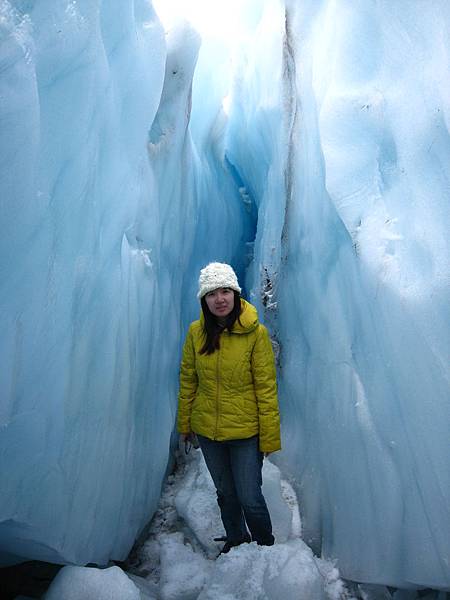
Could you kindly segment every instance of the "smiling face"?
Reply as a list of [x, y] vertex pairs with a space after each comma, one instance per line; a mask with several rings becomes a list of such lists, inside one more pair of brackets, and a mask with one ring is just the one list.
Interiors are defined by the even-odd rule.
[[224, 318], [230, 314], [234, 307], [234, 293], [232, 289], [228, 288], [219, 288], [207, 293], [205, 296], [206, 303], [211, 313], [218, 318]]

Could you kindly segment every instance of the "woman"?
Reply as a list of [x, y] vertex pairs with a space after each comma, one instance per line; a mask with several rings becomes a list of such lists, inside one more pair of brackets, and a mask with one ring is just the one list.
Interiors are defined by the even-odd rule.
[[206, 462], [217, 491], [217, 497], [226, 536], [222, 553], [228, 552], [232, 547], [252, 540], [261, 545], [274, 544], [271, 521], [261, 489], [263, 456], [280, 449], [280, 431], [275, 369], [272, 347], [266, 328], [259, 323], [256, 309], [240, 297], [241, 288], [231, 266], [221, 263], [211, 263], [200, 271], [198, 297], [201, 302], [202, 313], [200, 319], [191, 323], [184, 346], [181, 365], [178, 416], [178, 429], [184, 442], [196, 433]]

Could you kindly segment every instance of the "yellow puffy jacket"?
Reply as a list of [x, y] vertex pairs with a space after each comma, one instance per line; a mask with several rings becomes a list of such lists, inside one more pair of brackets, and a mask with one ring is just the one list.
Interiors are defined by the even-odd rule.
[[217, 441], [249, 438], [259, 433], [259, 444], [261, 452], [272, 452], [280, 449], [280, 425], [277, 396], [276, 375], [272, 348], [267, 329], [259, 323], [256, 308], [243, 299], [240, 323], [236, 321], [231, 332], [225, 329], [220, 338], [220, 349], [209, 355], [199, 353], [204, 343], [203, 316], [190, 325], [183, 350], [180, 375], [180, 386], [177, 427], [180, 433], [194, 432]]

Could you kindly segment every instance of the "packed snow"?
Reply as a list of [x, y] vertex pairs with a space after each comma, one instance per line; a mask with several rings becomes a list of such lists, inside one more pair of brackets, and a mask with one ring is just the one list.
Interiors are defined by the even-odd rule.
[[117, 566], [113, 566], [104, 570], [95, 568], [83, 567], [65, 566], [58, 574], [45, 595], [45, 600], [112, 600], [116, 598], [122, 600], [141, 600], [141, 596], [139, 590], [129, 577]]
[[60, 572], [47, 594], [45, 600], [118, 600], [138, 598], [168, 600], [284, 600], [342, 600], [351, 598], [333, 562], [317, 559], [300, 537], [300, 516], [295, 494], [289, 483], [281, 478], [280, 470], [266, 458], [263, 469], [263, 489], [273, 522], [276, 544], [271, 547], [259, 547], [255, 542], [234, 548], [227, 554], [218, 556], [222, 544], [213, 540], [223, 534], [214, 486], [200, 451], [193, 451], [185, 460], [179, 453], [179, 469], [169, 479], [162, 496], [159, 508], [152, 523], [149, 538], [137, 552], [129, 574], [131, 582], [118, 567], [101, 570], [66, 567]]
[[334, 563], [317, 558], [301, 538], [301, 520], [297, 497], [289, 481], [284, 479], [275, 464], [266, 458], [263, 465], [263, 491], [272, 520], [275, 543], [273, 547], [263, 547], [252, 543], [233, 548], [228, 554], [218, 555], [224, 542], [217, 542], [213, 539], [224, 536], [213, 483], [200, 450], [192, 451], [185, 457], [182, 449], [178, 456], [178, 469], [169, 479], [161, 499], [160, 508], [153, 521], [149, 537], [135, 558], [135, 564], [131, 571], [159, 585], [160, 600], [278, 600], [297, 600], [301, 598], [312, 600], [344, 600], [351, 597]]

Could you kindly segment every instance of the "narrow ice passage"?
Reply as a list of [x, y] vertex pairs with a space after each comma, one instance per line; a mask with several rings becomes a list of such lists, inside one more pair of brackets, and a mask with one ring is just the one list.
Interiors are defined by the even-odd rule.
[[[179, 454], [179, 467], [174, 475], [170, 476], [151, 526], [148, 539], [131, 558], [127, 574], [135, 585], [134, 596], [130, 595], [130, 600], [223, 600], [227, 598], [237, 600], [340, 600], [352, 598], [333, 563], [315, 557], [310, 549], [301, 539], [301, 523], [295, 493], [287, 481], [283, 480], [277, 467], [266, 459], [263, 468], [264, 492], [273, 521], [276, 544], [271, 547], [261, 547], [253, 543], [234, 548], [228, 554], [217, 557], [222, 544], [213, 541], [214, 537], [222, 535], [223, 531], [215, 495], [215, 490], [200, 451], [194, 451], [186, 458]], [[45, 600], [59, 600], [71, 592], [71, 600], [102, 600], [107, 597], [120, 599], [115, 590], [117, 574], [113, 569], [103, 581], [89, 582], [85, 570], [69, 567], [60, 571]]]
[[[450, 307], [450, 4], [445, 0], [422, 2], [379, 0], [243, 0], [208, 4], [208, 10], [217, 10], [213, 37], [183, 22], [165, 30], [151, 1], [127, 0], [112, 4], [102, 0], [0, 0], [0, 518], [0, 562], [6, 566], [30, 559], [78, 566], [124, 560], [158, 505], [171, 450], [177, 398], [179, 353], [188, 322], [197, 318], [196, 281], [199, 269], [212, 259], [231, 263], [273, 336], [277, 351], [283, 451], [273, 459], [295, 490], [301, 511], [303, 540], [318, 555], [335, 562], [343, 579], [402, 589], [410, 598], [423, 589], [450, 590], [450, 471], [449, 467]], [[240, 35], [231, 51], [230, 36], [216, 36], [222, 25]], [[120, 572], [114, 571], [115, 580], [134, 593]], [[251, 546], [236, 552], [262, 555]], [[166, 540], [180, 550], [176, 536]]]

